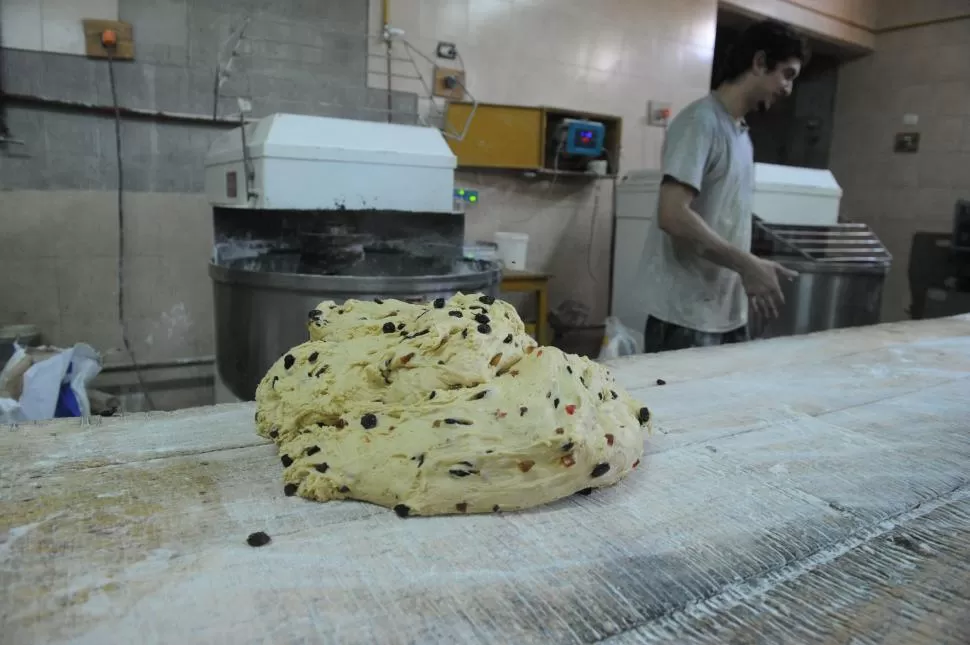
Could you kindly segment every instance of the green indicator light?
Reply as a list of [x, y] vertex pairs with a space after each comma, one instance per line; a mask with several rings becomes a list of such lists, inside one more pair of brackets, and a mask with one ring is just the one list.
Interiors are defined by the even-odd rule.
[[477, 197], [476, 195], [472, 195], [469, 197], [469, 201], [471, 202], [475, 202], [477, 201]]

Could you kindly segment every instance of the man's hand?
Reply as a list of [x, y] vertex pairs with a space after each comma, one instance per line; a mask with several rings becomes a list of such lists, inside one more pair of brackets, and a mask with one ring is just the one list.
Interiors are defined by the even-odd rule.
[[799, 274], [775, 262], [752, 256], [751, 260], [739, 273], [742, 279], [743, 286], [755, 311], [766, 318], [776, 318], [779, 314], [779, 310], [784, 300], [779, 278], [791, 280]]

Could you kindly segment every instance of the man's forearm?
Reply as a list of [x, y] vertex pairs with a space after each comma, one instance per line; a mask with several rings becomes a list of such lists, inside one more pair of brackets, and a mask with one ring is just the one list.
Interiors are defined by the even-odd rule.
[[661, 217], [660, 225], [662, 230], [693, 250], [698, 255], [718, 265], [739, 273], [743, 272], [750, 262], [750, 255], [727, 242], [708, 226], [704, 220], [690, 208], [685, 206], [677, 206], [665, 217]]

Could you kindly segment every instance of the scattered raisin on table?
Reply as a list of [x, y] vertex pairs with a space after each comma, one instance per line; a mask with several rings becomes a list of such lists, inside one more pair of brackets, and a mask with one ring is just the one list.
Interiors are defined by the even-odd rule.
[[247, 538], [247, 544], [252, 547], [260, 547], [266, 545], [271, 541], [271, 537], [267, 534], [265, 532], [259, 531], [250, 534]]
[[658, 378], [655, 383], [659, 386], [661, 386], [666, 385], [666, 381], [663, 379]]

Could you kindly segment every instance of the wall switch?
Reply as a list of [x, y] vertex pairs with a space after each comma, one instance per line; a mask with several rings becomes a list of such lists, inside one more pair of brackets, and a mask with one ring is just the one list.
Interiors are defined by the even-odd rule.
[[668, 124], [672, 115], [671, 106], [670, 102], [654, 101], [648, 101], [647, 112], [647, 121], [648, 125], [659, 127], [666, 127]]
[[438, 58], [450, 60], [455, 60], [457, 56], [457, 49], [455, 43], [443, 42], [439, 42], [437, 45], [436, 54]]

